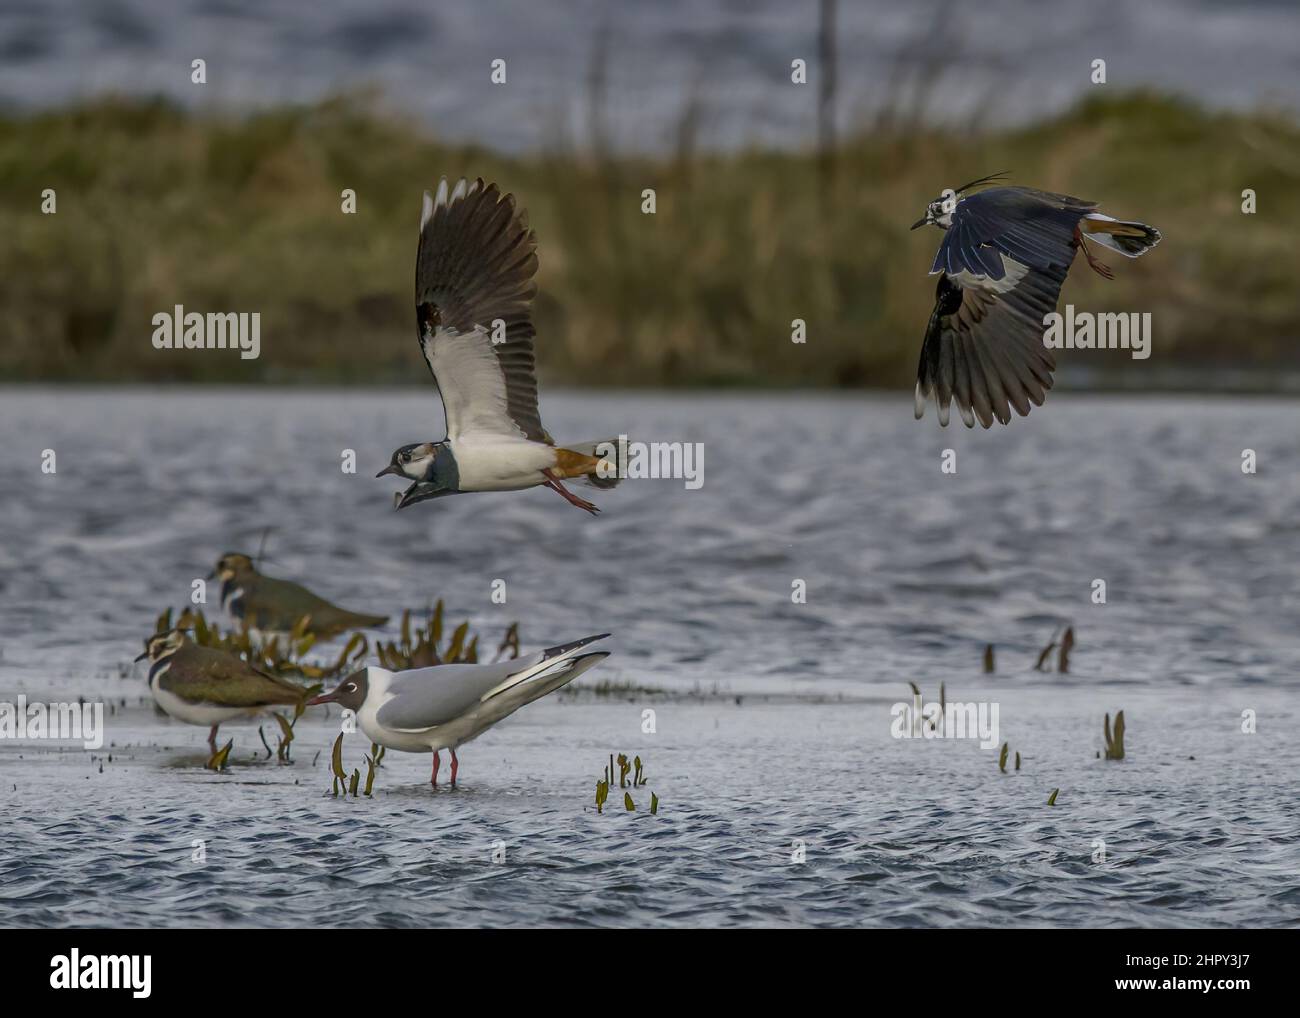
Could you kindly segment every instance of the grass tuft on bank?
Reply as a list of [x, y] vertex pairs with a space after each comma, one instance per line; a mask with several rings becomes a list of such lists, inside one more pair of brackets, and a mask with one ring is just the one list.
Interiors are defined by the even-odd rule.
[[[1300, 127], [1282, 115], [1213, 113], [1157, 94], [1110, 94], [1023, 129], [972, 134], [888, 129], [847, 137], [826, 161], [811, 152], [689, 150], [652, 159], [555, 147], [551, 152], [515, 157], [441, 141], [428, 130], [384, 113], [371, 98], [355, 96], [237, 116], [186, 112], [165, 102], [110, 98], [53, 112], [0, 115], [0, 201], [6, 237], [0, 252], [0, 380], [382, 383], [425, 379], [414, 341], [413, 266], [421, 192], [441, 176], [480, 175], [497, 181], [527, 205], [540, 242], [539, 357], [544, 383], [629, 386], [909, 386], [935, 285], [926, 274], [939, 237], [907, 228], [943, 187], [1004, 168], [1019, 182], [1099, 200], [1109, 214], [1154, 223], [1165, 236], [1159, 248], [1137, 262], [1106, 254], [1118, 273], [1112, 284], [1076, 268], [1064, 294], [1079, 309], [1153, 312], [1154, 365], [1295, 365], [1300, 323], [1300, 249], [1293, 234], [1300, 217]], [[157, 351], [151, 346], [152, 316], [178, 304], [197, 312], [261, 312], [261, 357], [247, 362], [231, 351]], [[1127, 353], [1089, 355], [1089, 367], [1130, 365]], [[343, 188], [357, 191], [357, 215], [340, 212]], [[57, 191], [57, 214], [39, 211], [44, 188]], [[645, 187], [657, 190], [657, 214], [640, 212]], [[1244, 188], [1258, 193], [1258, 214], [1241, 213]], [[807, 322], [807, 344], [790, 342], [795, 318]]]

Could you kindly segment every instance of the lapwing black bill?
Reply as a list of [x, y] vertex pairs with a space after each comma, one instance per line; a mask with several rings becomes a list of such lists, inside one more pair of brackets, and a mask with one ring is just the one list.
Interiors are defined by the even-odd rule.
[[1078, 250], [1082, 250], [1090, 267], [1109, 280], [1114, 274], [1087, 249], [1089, 240], [1133, 259], [1159, 243], [1160, 231], [1143, 223], [1117, 220], [1101, 213], [1096, 202], [1019, 186], [988, 186], [1005, 174], [996, 174], [961, 186], [934, 200], [912, 230], [933, 223], [945, 232], [929, 274], [939, 276], [934, 308], [925, 333], [915, 392], [915, 417], [922, 418], [928, 399], [936, 400], [940, 425], [948, 425], [950, 403], [955, 403], [966, 426], [973, 427], [976, 420], [986, 429], [996, 420], [1005, 425], [1011, 420], [1011, 408], [1025, 417], [1033, 405], [1041, 406], [1054, 378], [1055, 359], [1044, 343], [1045, 317], [1055, 311], [1062, 285]]
[[433, 752], [431, 785], [436, 789], [441, 749], [451, 750], [451, 786], [455, 786], [459, 765], [456, 750], [520, 708], [560, 688], [608, 656], [607, 652], [582, 652], [588, 646], [610, 635], [599, 634], [509, 661], [487, 664], [449, 664], [396, 672], [371, 665], [348, 676], [332, 692], [312, 698], [308, 704], [337, 703], [354, 712], [362, 730], [372, 742], [403, 752]]
[[225, 722], [256, 717], [280, 707], [292, 708], [304, 703], [320, 686], [308, 688], [259, 670], [237, 656], [218, 649], [198, 645], [181, 630], [173, 629], [146, 639], [144, 652], [134, 660], [149, 660], [148, 682], [151, 694], [159, 707], [171, 717], [189, 724], [209, 727], [208, 744], [215, 755], [218, 726]]
[[396, 508], [457, 493], [520, 490], [544, 485], [591, 514], [599, 512], [596, 506], [566, 489], [564, 480], [581, 480], [601, 489], [618, 484], [619, 463], [600, 454], [601, 448], [616, 449], [618, 443], [606, 440], [558, 445], [540, 422], [531, 313], [538, 264], [535, 235], [528, 227], [526, 211], [494, 184], [462, 179], [451, 188], [443, 177], [435, 195], [424, 194], [416, 270], [416, 304], [419, 346], [443, 398], [446, 438], [399, 447], [378, 477], [396, 473], [414, 482], [396, 497]]
[[209, 576], [221, 580], [221, 604], [227, 613], [250, 630], [265, 635], [291, 633], [302, 619], [308, 619], [304, 630], [324, 641], [351, 630], [379, 627], [387, 623], [387, 617], [350, 611], [333, 604], [294, 582], [261, 574], [249, 556], [239, 553], [225, 553]]

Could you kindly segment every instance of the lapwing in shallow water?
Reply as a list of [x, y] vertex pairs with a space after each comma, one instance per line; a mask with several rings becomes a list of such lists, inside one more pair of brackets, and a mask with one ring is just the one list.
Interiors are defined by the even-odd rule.
[[494, 664], [453, 664], [396, 672], [373, 666], [352, 673], [335, 690], [310, 700], [309, 704], [336, 703], [355, 712], [362, 731], [375, 743], [401, 752], [433, 752], [431, 784], [436, 788], [441, 749], [451, 750], [451, 784], [454, 788], [458, 769], [457, 749], [521, 707], [560, 688], [609, 655], [605, 652], [579, 653], [585, 647], [610, 635], [601, 634], [539, 652], [531, 656]]
[[328, 639], [350, 630], [383, 626], [388, 617], [351, 612], [332, 604], [298, 584], [259, 573], [250, 557], [240, 553], [227, 553], [221, 557], [210, 577], [221, 579], [221, 602], [224, 609], [248, 628], [263, 634], [282, 634], [291, 632], [301, 619], [308, 618], [306, 630], [321, 639]]
[[1003, 177], [1000, 173], [963, 185], [930, 203], [925, 214], [911, 229], [933, 224], [946, 231], [929, 273], [939, 275], [935, 306], [925, 334], [915, 392], [915, 417], [922, 418], [928, 398], [935, 398], [941, 425], [948, 425], [950, 401], [955, 402], [965, 425], [990, 427], [994, 419], [1007, 425], [1011, 406], [1023, 417], [1043, 402], [1056, 362], [1044, 343], [1045, 317], [1056, 310], [1059, 293], [1077, 251], [1081, 249], [1090, 267], [1109, 280], [1112, 271], [1092, 256], [1085, 238], [1133, 259], [1154, 247], [1161, 240], [1157, 229], [1141, 223], [1116, 220], [1099, 212], [1095, 202], [1025, 187], [998, 186], [965, 193]]
[[401, 446], [378, 476], [398, 474], [414, 481], [396, 500], [397, 508], [456, 493], [517, 490], [546, 485], [577, 506], [595, 515], [597, 507], [566, 489], [564, 480], [583, 480], [598, 488], [613, 487], [619, 481], [619, 464], [598, 454], [603, 446], [616, 447], [614, 442], [583, 442], [558, 446], [540, 422], [531, 312], [538, 263], [534, 233], [528, 228], [526, 212], [494, 184], [461, 180], [450, 190], [444, 177], [434, 197], [424, 194], [416, 270], [417, 325], [420, 347], [440, 391], [445, 413], [446, 439]]
[[265, 714], [277, 707], [296, 707], [315, 691], [260, 671], [233, 654], [196, 644], [181, 630], [174, 629], [152, 636], [145, 641], [145, 650], [136, 660], [149, 659], [149, 688], [157, 705], [172, 718], [194, 725], [210, 726], [208, 743], [215, 755], [217, 730], [221, 723]]

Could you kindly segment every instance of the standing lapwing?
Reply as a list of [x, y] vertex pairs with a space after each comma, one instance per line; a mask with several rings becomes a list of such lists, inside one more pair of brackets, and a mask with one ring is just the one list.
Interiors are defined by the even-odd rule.
[[173, 629], [152, 636], [145, 641], [145, 651], [134, 660], [149, 659], [149, 688], [157, 705], [172, 718], [194, 725], [210, 726], [208, 742], [212, 752], [216, 754], [216, 738], [219, 725], [232, 720], [254, 717], [270, 712], [276, 707], [297, 707], [320, 686], [308, 688], [258, 670], [237, 656], [218, 649], [197, 645], [182, 630]]
[[1160, 242], [1160, 232], [1145, 224], [1113, 219], [1097, 211], [1097, 203], [1025, 187], [1001, 186], [965, 193], [1005, 176], [997, 173], [948, 192], [929, 204], [925, 215], [912, 229], [931, 223], [946, 231], [929, 274], [939, 274], [935, 305], [924, 337], [915, 392], [915, 417], [922, 418], [928, 397], [935, 396], [940, 424], [947, 426], [950, 401], [955, 401], [965, 425], [973, 428], [976, 417], [988, 429], [995, 418], [1004, 425], [1010, 422], [1010, 406], [1024, 417], [1032, 404], [1041, 406], [1056, 364], [1044, 342], [1045, 316], [1055, 311], [1060, 290], [1077, 251], [1081, 248], [1090, 267], [1109, 280], [1113, 272], [1089, 252], [1084, 235], [1106, 247], [1134, 259]]
[[451, 784], [454, 788], [459, 765], [455, 750], [523, 706], [562, 687], [608, 656], [608, 652], [579, 653], [583, 648], [610, 635], [599, 634], [506, 662], [486, 664], [451, 664], [394, 672], [373, 665], [349, 675], [332, 692], [312, 698], [308, 704], [337, 703], [354, 712], [363, 732], [377, 744], [402, 752], [433, 752], [431, 784], [436, 788], [441, 749], [451, 750]]
[[603, 441], [558, 446], [540, 422], [534, 352], [534, 327], [530, 319], [538, 263], [534, 233], [528, 228], [526, 212], [493, 184], [461, 179], [451, 190], [443, 177], [435, 197], [424, 193], [416, 269], [416, 300], [419, 345], [441, 393], [445, 413], [446, 439], [401, 446], [378, 476], [397, 473], [415, 482], [395, 500], [399, 509], [424, 500], [464, 492], [518, 490], [545, 485], [594, 515], [598, 508], [564, 488], [564, 479], [582, 479], [599, 488], [613, 487], [619, 480], [617, 464], [597, 455]]
[[227, 553], [222, 556], [210, 576], [221, 579], [221, 604], [231, 617], [243, 623], [247, 629], [266, 635], [291, 633], [302, 618], [308, 618], [305, 630], [320, 639], [329, 639], [349, 630], [383, 626], [388, 617], [351, 612], [336, 606], [296, 583], [260, 574], [250, 557], [239, 553]]

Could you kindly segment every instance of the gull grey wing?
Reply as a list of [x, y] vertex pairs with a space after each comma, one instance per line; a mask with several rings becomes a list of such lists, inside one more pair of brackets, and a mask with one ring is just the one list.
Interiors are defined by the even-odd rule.
[[528, 228], [526, 211], [517, 208], [513, 195], [503, 195], [495, 184], [461, 179], [450, 192], [444, 177], [434, 198], [425, 192], [416, 273], [417, 320], [422, 351], [443, 397], [448, 438], [477, 433], [504, 435], [551, 442], [539, 417], [531, 304], [536, 292], [534, 278], [538, 265], [535, 236]]
[[533, 702], [563, 687], [609, 656], [609, 652], [594, 652], [560, 660], [534, 680], [512, 687], [502, 695], [491, 698], [484, 705], [479, 717], [496, 721], [508, 716], [521, 707]]
[[551, 648], [530, 656], [503, 662], [483, 665], [444, 665], [395, 673], [387, 689], [395, 695], [377, 711], [377, 720], [386, 727], [401, 730], [422, 730], [448, 722], [534, 678], [569, 672], [574, 658], [585, 646], [606, 638], [610, 634], [600, 634]]
[[1053, 267], [1042, 271], [1020, 266], [1024, 270], [1011, 288], [1002, 292], [978, 286], [960, 286], [944, 273], [938, 280], [935, 306], [926, 331], [918, 369], [915, 416], [922, 417], [928, 396], [935, 398], [941, 425], [947, 425], [950, 401], [955, 401], [965, 424], [973, 428], [976, 417], [988, 429], [995, 418], [1003, 424], [1010, 423], [1010, 405], [1023, 417], [1030, 413], [1030, 404], [1041, 406], [1051, 382], [1056, 360], [1044, 344], [1044, 316], [1054, 311], [1068, 267]]
[[485, 695], [515, 675], [543, 662], [541, 654], [526, 658], [491, 664], [449, 664], [395, 673], [388, 688], [395, 695], [379, 709], [376, 716], [381, 725], [395, 730], [416, 731], [447, 723], [463, 715], [478, 705]]
[[1021, 187], [1000, 187], [974, 193], [958, 200], [952, 214], [952, 223], [945, 233], [931, 268], [930, 274], [945, 272], [961, 283], [964, 274], [999, 281], [1004, 280], [1006, 258], [1031, 268], [1044, 271], [1054, 267], [1069, 267], [1075, 254], [1074, 231], [1080, 219], [1096, 208], [1096, 203]]

